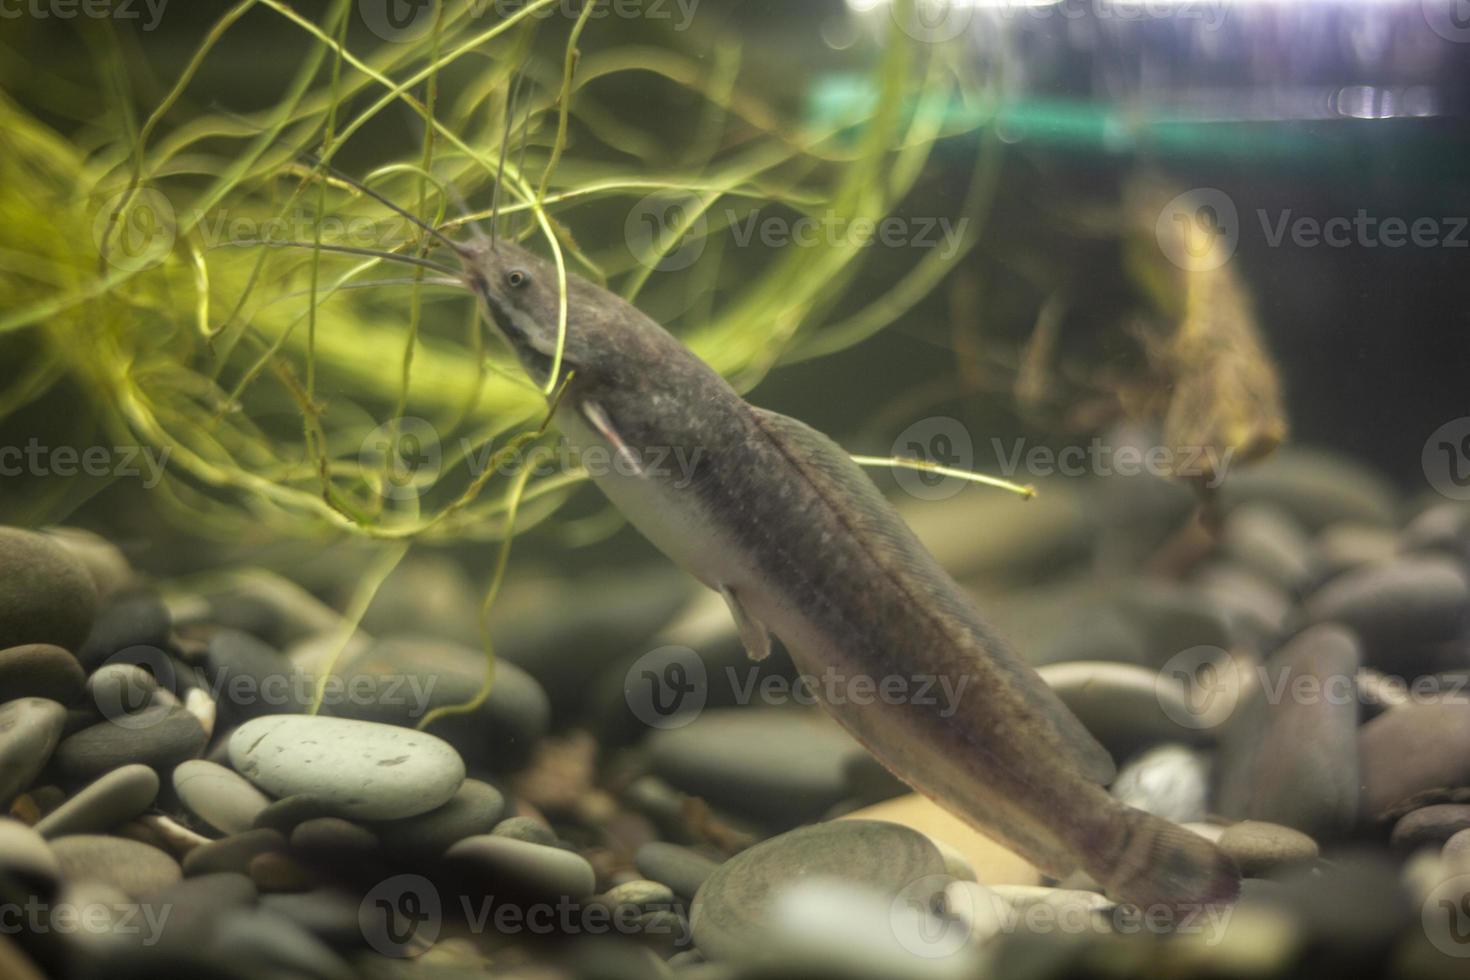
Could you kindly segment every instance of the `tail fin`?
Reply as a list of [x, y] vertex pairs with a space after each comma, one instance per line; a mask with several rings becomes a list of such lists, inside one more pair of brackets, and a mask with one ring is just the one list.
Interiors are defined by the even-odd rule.
[[1239, 894], [1240, 875], [1233, 860], [1206, 838], [1159, 817], [1128, 807], [1124, 814], [1126, 831], [1120, 852], [1110, 855], [1107, 866], [1091, 872], [1110, 897], [1148, 909], [1160, 906], [1179, 908], [1232, 903]]

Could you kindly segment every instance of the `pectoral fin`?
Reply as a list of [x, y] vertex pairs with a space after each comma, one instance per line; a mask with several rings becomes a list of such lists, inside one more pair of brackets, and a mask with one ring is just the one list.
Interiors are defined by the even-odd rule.
[[604, 408], [597, 402], [583, 400], [579, 406], [580, 412], [586, 421], [611, 445], [616, 453], [624, 462], [631, 472], [639, 476], [645, 476], [644, 469], [636, 453], [621, 436]]
[[770, 655], [771, 648], [770, 634], [765, 625], [753, 618], [743, 606], [730, 588], [722, 585], [720, 591], [729, 608], [748, 656], [754, 661], [760, 662]]

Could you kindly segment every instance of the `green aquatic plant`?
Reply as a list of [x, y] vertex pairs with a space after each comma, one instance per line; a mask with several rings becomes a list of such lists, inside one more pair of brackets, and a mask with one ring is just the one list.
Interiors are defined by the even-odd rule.
[[[545, 398], [487, 338], [476, 308], [428, 231], [382, 204], [391, 200], [442, 234], [509, 234], [553, 258], [562, 284], [561, 330], [566, 331], [565, 276], [576, 271], [645, 306], [744, 391], [784, 360], [815, 356], [853, 344], [909, 310], [973, 244], [992, 174], [980, 165], [965, 206], [976, 218], [954, 254], [922, 258], [880, 299], [855, 315], [841, 303], [869, 257], [855, 237], [783, 249], [732, 249], [731, 221], [769, 206], [790, 215], [875, 226], [909, 195], [934, 147], [947, 139], [975, 139], [976, 124], [949, 125], [926, 104], [980, 96], [958, 53], [892, 31], [872, 61], [869, 103], [817, 127], [788, 118], [749, 92], [739, 45], [719, 36], [693, 52], [674, 44], [596, 43], [595, 1], [574, 18], [546, 19], [558, 0], [528, 0], [503, 18], [481, 3], [441, 3], [423, 36], [367, 46], [349, 42], [353, 3], [335, 0], [318, 20], [279, 0], [240, 0], [214, 22], [175, 78], [155, 81], [109, 22], [86, 27], [100, 103], [70, 128], [45, 125], [26, 101], [0, 91], [0, 343], [26, 339], [0, 390], [0, 420], [67, 380], [86, 396], [83, 410], [117, 441], [169, 449], [169, 466], [154, 498], [162, 511], [202, 535], [356, 536], [380, 541], [382, 561], [364, 575], [356, 615], [411, 541], [499, 540], [498, 583], [513, 535], [551, 518], [586, 476], [574, 466], [532, 474], [525, 455], [548, 441]], [[201, 77], [222, 46], [253, 17], [308, 40], [307, 53], [267, 108], [238, 113], [211, 101]], [[697, 99], [676, 146], [644, 125], [645, 109], [617, 97], [631, 77], [659, 98]], [[333, 168], [380, 153], [366, 135], [404, 117], [418, 134], [404, 154], [340, 180]], [[672, 219], [642, 234], [648, 216]]]
[[[511, 499], [490, 489], [484, 460], [506, 441], [535, 427], [545, 403], [486, 341], [469, 298], [433, 274], [432, 239], [326, 170], [384, 113], [406, 111], [423, 133], [412, 160], [389, 162], [360, 175], [366, 184], [452, 234], [490, 218], [488, 206], [456, 214], [454, 197], [481, 198], [503, 171], [499, 221], [553, 256], [563, 274], [571, 269], [657, 307], [700, 355], [747, 390], [784, 357], [847, 346], [918, 299], [910, 278], [865, 316], [860, 334], [827, 320], [864, 262], [862, 243], [848, 239], [734, 259], [712, 210], [722, 201], [853, 222], [878, 222], [904, 198], [935, 142], [954, 134], [914, 106], [912, 91], [950, 96], [960, 76], [945, 55], [895, 32], [875, 66], [873, 105], [818, 132], [786, 120], [741, 91], [738, 47], [722, 44], [712, 66], [671, 48], [578, 48], [594, 31], [590, 3], [568, 28], [559, 64], [538, 57], [531, 34], [551, 0], [531, 0], [504, 20], [475, 17], [475, 5], [444, 4], [424, 37], [359, 53], [345, 43], [351, 5], [339, 1], [316, 23], [277, 0], [243, 0], [219, 19], [156, 106], [139, 112], [124, 47], [104, 38], [97, 71], [110, 102], [76, 142], [47, 129], [11, 98], [2, 99], [0, 334], [34, 333], [33, 359], [10, 372], [0, 411], [31, 401], [64, 376], [78, 382], [96, 416], [118, 437], [171, 449], [160, 500], [196, 528], [228, 535], [243, 522], [287, 533], [343, 532], [383, 539], [500, 539]], [[272, 15], [314, 44], [275, 106], [246, 115], [194, 109], [190, 90], [212, 53], [247, 13]], [[690, 146], [664, 151], [598, 89], [632, 73], [704, 99]], [[561, 471], [527, 485], [523, 521], [544, 521], [574, 489], [582, 474]], [[670, 205], [679, 218], [636, 251], [625, 240], [630, 208]], [[433, 472], [403, 473], [402, 441], [436, 439]], [[689, 248], [703, 254], [676, 275], [659, 271], [660, 260]], [[527, 94], [514, 105], [509, 90], [519, 74]], [[411, 276], [383, 279], [383, 268], [410, 267]], [[930, 281], [937, 260], [929, 256], [917, 278]], [[426, 420], [422, 433], [405, 430], [404, 419]], [[455, 92], [439, 81], [453, 70]]]

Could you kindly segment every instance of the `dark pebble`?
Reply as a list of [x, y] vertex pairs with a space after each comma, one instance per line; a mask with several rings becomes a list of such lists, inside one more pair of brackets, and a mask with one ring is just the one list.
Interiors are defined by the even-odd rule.
[[340, 948], [361, 945], [364, 939], [359, 917], [360, 899], [344, 891], [330, 887], [318, 887], [305, 892], [262, 895], [259, 902], [261, 908], [287, 918], [331, 945]]
[[446, 851], [444, 858], [485, 886], [487, 894], [499, 894], [504, 891], [519, 895], [543, 897], [563, 897], [579, 901], [595, 892], [596, 877], [593, 867], [586, 859], [570, 851], [494, 835], [477, 835], [457, 842]]
[[1452, 640], [1466, 621], [1466, 612], [1470, 602], [1470, 582], [1462, 565], [1450, 559], [1434, 557], [1412, 557], [1385, 566], [1371, 566], [1343, 574], [1327, 583], [1305, 601], [1305, 612], [1311, 622], [1338, 621], [1358, 634], [1364, 644], [1368, 664], [1400, 676], [1406, 673], [1402, 658], [1413, 653], [1416, 645]]
[[1470, 804], [1436, 804], [1413, 810], [1396, 822], [1391, 834], [1391, 844], [1396, 847], [1409, 850], [1428, 845], [1441, 846], [1462, 830], [1470, 829]]
[[1371, 819], [1382, 819], [1409, 798], [1433, 790], [1470, 785], [1470, 703], [1460, 700], [1411, 701], [1386, 711], [1361, 726], [1359, 738], [1362, 769], [1364, 814]]
[[76, 701], [82, 692], [86, 678], [79, 662], [66, 649], [50, 644], [27, 644], [0, 651], [0, 690], [7, 698], [38, 697], [69, 705]]
[[158, 705], [114, 721], [106, 721], [83, 730], [65, 739], [57, 749], [56, 758], [58, 769], [66, 778], [75, 781], [89, 781], [124, 765], [138, 763], [150, 766], [162, 775], [167, 775], [179, 764], [198, 755], [207, 742], [207, 735], [196, 718], [182, 708]]
[[309, 855], [314, 859], [335, 860], [369, 856], [378, 850], [379, 842], [377, 835], [362, 825], [341, 818], [328, 816], [311, 819], [298, 824], [292, 831], [289, 839], [293, 849]]
[[160, 597], [149, 593], [133, 593], [114, 598], [99, 612], [90, 632], [78, 653], [78, 658], [86, 669], [92, 670], [116, 655], [124, 654], [137, 646], [159, 651], [166, 648], [172, 627], [170, 614]]
[[265, 714], [303, 713], [309, 710], [313, 684], [279, 652], [255, 636], [235, 630], [220, 630], [209, 641], [204, 660], [208, 678], [214, 690], [218, 692], [221, 711], [227, 725], [231, 726]]
[[274, 851], [284, 851], [287, 846], [286, 838], [277, 831], [265, 829], [255, 829], [214, 841], [191, 850], [183, 859], [183, 871], [189, 877], [218, 872], [246, 873], [250, 860], [258, 854]]
[[299, 794], [284, 797], [271, 803], [257, 813], [252, 823], [252, 827], [272, 829], [287, 835], [297, 825], [308, 820], [332, 815], [332, 807], [325, 801], [317, 797], [304, 794]]
[[1392, 486], [1379, 475], [1344, 457], [1316, 450], [1295, 448], [1279, 451], [1254, 466], [1233, 471], [1220, 490], [1220, 504], [1226, 512], [1249, 502], [1265, 502], [1280, 507], [1313, 532], [1342, 521], [1378, 526], [1391, 525], [1396, 519], [1397, 497]]
[[653, 773], [675, 787], [733, 812], [769, 820], [786, 826], [817, 817], [849, 794], [848, 769], [853, 758], [867, 754], [853, 738], [820, 713], [778, 708], [709, 709], [684, 727], [652, 731], [645, 740]]
[[[145, 903], [146, 911], [154, 911], [154, 921], [163, 921], [159, 944], [167, 947], [202, 946], [209, 942], [220, 919], [255, 903], [259, 890], [246, 875], [230, 872], [220, 872], [187, 878], [164, 890]], [[167, 909], [167, 918], [162, 917]]]
[[402, 820], [374, 824], [373, 828], [387, 850], [408, 857], [430, 858], [439, 856], [451, 845], [464, 838], [493, 832], [506, 810], [506, 800], [498, 789], [480, 780], [467, 779], [449, 802], [430, 812]]
[[12, 527], [0, 527], [0, 649], [38, 643], [55, 645], [71, 651], [77, 650], [87, 635], [97, 611], [97, 591], [91, 576], [84, 565], [55, 541], [41, 534]]
[[1324, 842], [1344, 837], [1356, 825], [1360, 792], [1358, 730], [1359, 712], [1356, 679], [1361, 663], [1361, 650], [1352, 632], [1331, 624], [1307, 628], [1265, 662], [1262, 684], [1228, 730], [1219, 757], [1219, 789], [1216, 806], [1224, 816], [1285, 824]]

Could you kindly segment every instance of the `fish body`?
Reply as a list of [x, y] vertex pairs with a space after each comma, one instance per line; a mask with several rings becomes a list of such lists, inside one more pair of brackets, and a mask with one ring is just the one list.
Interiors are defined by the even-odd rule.
[[[1206, 839], [1120, 803], [1102, 788], [1114, 775], [1113, 761], [1039, 677], [985, 623], [974, 603], [929, 554], [866, 474], [832, 441], [799, 421], [750, 405], [719, 375], [637, 308], [587, 282], [569, 282], [569, 312], [564, 359], [573, 372], [558, 405], [558, 425], [574, 446], [623, 463], [599, 468], [592, 476], [614, 505], [660, 550], [728, 601], [748, 651], [758, 659], [769, 651], [769, 633], [781, 638], [802, 673], [837, 680], [817, 687], [827, 710], [897, 776], [1056, 877], [1084, 869], [1116, 898], [1145, 905], [1228, 901], [1239, 882], [1233, 864]], [[527, 281], [544, 291], [551, 266], [503, 245], [474, 272], [488, 311], [533, 375], [549, 372], [555, 325], [554, 295], [524, 295]], [[859, 691], [900, 691], [905, 697], [855, 696]], [[672, 457], [692, 464], [675, 470], [660, 462]], [[935, 690], [949, 691], [953, 703], [940, 703]], [[520, 282], [509, 292], [495, 283]]]

